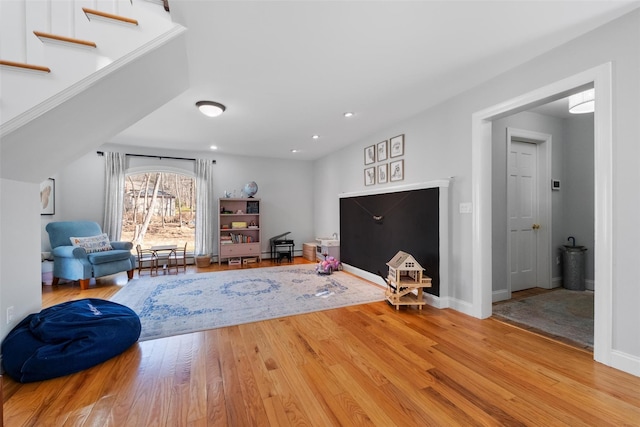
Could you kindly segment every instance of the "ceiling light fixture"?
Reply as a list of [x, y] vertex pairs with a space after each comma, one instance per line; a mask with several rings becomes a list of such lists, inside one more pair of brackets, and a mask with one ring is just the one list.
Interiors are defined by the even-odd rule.
[[318, 138], [319, 140], [319, 135], [315, 134], [317, 135], [313, 135], [312, 138], [313, 139], [317, 140]]
[[297, 153], [300, 151], [296, 149], [291, 149], [291, 151], [290, 149], [291, 153]]
[[345, 112], [344, 115], [344, 117], [349, 118], [354, 116], [355, 114], [352, 112]]
[[573, 114], [577, 114], [592, 113], [595, 111], [595, 89], [590, 89], [583, 92], [572, 95], [569, 98], [569, 112]]
[[211, 145], [210, 148], [212, 150], [216, 150], [219, 148], [215, 145]]
[[216, 102], [210, 101], [199, 101], [195, 104], [202, 113], [203, 114], [209, 117], [216, 117], [222, 114], [226, 109], [224, 105]]

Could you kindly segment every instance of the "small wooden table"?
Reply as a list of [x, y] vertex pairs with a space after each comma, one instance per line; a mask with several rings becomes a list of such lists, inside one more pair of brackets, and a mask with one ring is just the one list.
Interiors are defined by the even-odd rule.
[[[173, 244], [167, 245], [160, 245], [152, 246], [150, 249], [154, 254], [156, 258], [157, 268], [159, 267], [160, 263], [166, 261], [166, 264], [163, 264], [163, 271], [170, 271], [172, 265], [171, 262], [171, 257], [175, 255], [177, 249], [177, 245]], [[176, 261], [174, 264], [176, 268], [176, 273], [178, 273], [178, 266]]]

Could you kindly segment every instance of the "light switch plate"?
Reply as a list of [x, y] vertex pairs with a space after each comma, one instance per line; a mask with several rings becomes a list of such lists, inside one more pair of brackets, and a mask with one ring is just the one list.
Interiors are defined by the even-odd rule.
[[462, 213], [472, 213], [472, 203], [470, 202], [464, 202], [459, 204], [459, 212]]

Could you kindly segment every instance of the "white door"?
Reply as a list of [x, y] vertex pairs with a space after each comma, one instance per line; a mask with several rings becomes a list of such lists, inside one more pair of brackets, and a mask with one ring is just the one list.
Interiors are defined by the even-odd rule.
[[508, 180], [507, 184], [508, 198], [510, 253], [511, 292], [536, 287], [537, 253], [537, 240], [536, 231], [539, 226], [537, 222], [538, 201], [536, 172], [537, 168], [537, 144], [513, 141], [511, 142], [508, 163]]

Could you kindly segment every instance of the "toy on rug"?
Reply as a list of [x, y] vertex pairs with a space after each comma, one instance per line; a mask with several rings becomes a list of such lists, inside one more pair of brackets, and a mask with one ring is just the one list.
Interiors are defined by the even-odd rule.
[[319, 262], [316, 266], [316, 270], [318, 274], [325, 274], [330, 275], [334, 271], [342, 270], [342, 265], [335, 257], [331, 256], [327, 256], [324, 260]]
[[45, 380], [70, 374], [86, 369], [103, 362], [125, 351], [138, 340], [141, 330], [141, 324], [138, 315], [130, 308], [110, 301], [98, 299], [84, 299], [58, 304], [27, 316], [9, 333], [2, 343], [3, 367], [7, 374], [16, 381], [23, 383]]

